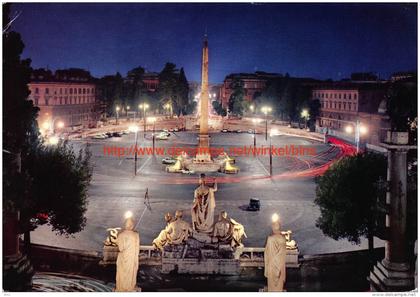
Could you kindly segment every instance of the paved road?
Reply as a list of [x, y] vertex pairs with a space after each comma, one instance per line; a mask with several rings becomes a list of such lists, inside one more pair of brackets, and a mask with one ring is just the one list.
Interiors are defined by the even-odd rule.
[[[268, 156], [236, 156], [237, 164], [241, 170], [238, 175], [228, 176], [218, 173], [212, 174], [219, 180], [219, 189], [216, 195], [216, 214], [225, 209], [230, 216], [244, 225], [248, 236], [244, 243], [247, 246], [263, 246], [270, 231], [270, 217], [275, 212], [279, 213], [283, 223], [283, 229], [293, 231], [293, 237], [297, 242], [302, 254], [314, 254], [336, 252], [367, 248], [367, 242], [363, 241], [361, 246], [355, 246], [344, 240], [336, 241], [324, 236], [314, 223], [319, 216], [319, 209], [313, 202], [315, 195], [315, 184], [311, 171], [335, 159], [340, 153], [339, 149], [310, 140], [283, 135], [273, 136], [273, 145], [279, 147], [290, 145], [315, 148], [316, 156], [273, 157], [273, 180], [267, 177], [269, 160]], [[161, 162], [162, 156], [139, 156], [137, 173], [134, 177], [134, 156], [121, 157], [104, 155], [104, 145], [128, 147], [134, 143], [134, 133], [123, 137], [104, 140], [72, 140], [75, 150], [89, 143], [93, 153], [94, 175], [89, 191], [89, 206], [86, 214], [88, 226], [81, 232], [69, 238], [53, 234], [48, 226], [40, 227], [32, 233], [32, 242], [76, 249], [101, 250], [107, 227], [122, 226], [122, 217], [125, 211], [131, 210], [137, 219], [142, 218], [137, 228], [141, 237], [141, 244], [149, 245], [164, 226], [163, 215], [167, 212], [173, 212], [177, 209], [182, 209], [186, 220], [191, 221], [190, 208], [193, 198], [193, 192], [197, 184], [197, 176], [189, 176], [178, 173], [166, 173]], [[232, 147], [248, 146], [253, 144], [252, 135], [245, 133], [211, 133], [211, 147], [222, 147], [227, 151]], [[168, 141], [159, 141], [156, 145], [167, 150], [171, 147], [194, 147], [197, 142], [195, 133], [187, 132], [173, 133]], [[262, 202], [262, 209], [258, 212], [248, 212], [243, 209], [251, 197], [259, 197]], [[148, 134], [145, 139], [139, 133], [139, 144], [144, 147], [151, 146], [151, 138]], [[148, 188], [152, 211], [147, 210], [144, 204], [144, 195]], [[269, 146], [262, 135], [257, 135], [257, 145]], [[305, 176], [301, 176], [299, 172], [306, 172]]]

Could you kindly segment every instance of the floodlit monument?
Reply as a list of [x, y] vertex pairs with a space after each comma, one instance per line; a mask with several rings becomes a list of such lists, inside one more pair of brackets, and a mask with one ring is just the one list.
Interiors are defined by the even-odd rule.
[[[207, 180], [205, 175], [201, 173], [198, 186], [194, 191], [194, 197], [191, 204], [191, 222], [183, 219], [183, 214], [182, 210], [177, 210], [174, 215], [167, 213], [164, 217], [166, 225], [159, 233], [150, 246], [138, 246], [139, 251], [138, 256], [143, 265], [159, 266], [161, 274], [237, 275], [241, 274], [241, 267], [265, 268], [269, 286], [268, 290], [275, 291], [283, 288], [285, 273], [283, 264], [291, 268], [299, 268], [299, 251], [296, 242], [291, 239], [291, 231], [281, 231], [279, 221], [273, 220], [273, 233], [268, 238], [266, 247], [244, 247], [243, 240], [247, 237], [244, 225], [229, 217], [227, 212], [223, 210], [219, 212], [218, 219], [215, 221], [217, 201], [215, 194], [217, 187], [216, 180]], [[103, 258], [100, 264], [104, 266], [118, 264], [121, 251], [118, 244], [119, 238], [126, 230], [122, 231], [118, 228], [108, 228], [109, 236], [104, 242]]]
[[227, 155], [219, 156], [214, 160], [211, 155], [209, 129], [209, 81], [208, 77], [209, 65], [209, 52], [207, 36], [205, 38], [202, 53], [202, 68], [201, 70], [202, 74], [200, 99], [198, 117], [199, 126], [198, 145], [197, 152], [194, 157], [189, 157], [184, 153], [177, 157], [177, 162], [173, 165], [166, 166], [166, 171], [175, 173], [187, 170], [197, 172], [216, 172], [218, 171], [228, 173], [238, 173], [239, 169], [238, 167], [231, 164]]

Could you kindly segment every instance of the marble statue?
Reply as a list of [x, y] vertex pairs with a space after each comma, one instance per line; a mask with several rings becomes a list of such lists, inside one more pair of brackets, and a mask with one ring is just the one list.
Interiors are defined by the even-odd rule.
[[136, 286], [138, 266], [139, 266], [139, 256], [140, 238], [138, 233], [134, 229], [134, 220], [130, 217], [125, 220], [124, 230], [119, 233], [117, 237], [116, 242], [119, 252], [117, 258], [116, 267], [116, 285], [115, 292], [132, 292], [137, 290]]
[[177, 210], [175, 213], [175, 220], [168, 225], [166, 229], [167, 235], [167, 243], [175, 245], [183, 243], [187, 240], [192, 233], [192, 229], [189, 223], [187, 222], [182, 219], [183, 214], [181, 210]]
[[116, 240], [119, 232], [120, 232], [121, 228], [117, 227], [118, 228], [109, 228], [107, 229], [108, 235], [105, 241], [103, 242], [105, 246], [117, 246]]
[[169, 224], [173, 222], [174, 220], [173, 216], [169, 213], [167, 213], [164, 218], [166, 222], [166, 227], [159, 233], [158, 237], [153, 240], [152, 244], [156, 250], [157, 249], [162, 250], [165, 245], [167, 244], [168, 240], [168, 228]]
[[226, 211], [222, 211], [219, 216], [219, 220], [215, 223], [214, 227], [213, 234], [214, 241], [218, 242], [229, 243], [233, 247], [241, 246], [243, 237], [247, 238], [243, 225], [237, 222], [233, 218], [229, 218]]
[[218, 191], [217, 190], [217, 184], [215, 180], [214, 187], [210, 187], [206, 185], [205, 179], [205, 175], [201, 173], [199, 181], [199, 186], [195, 189], [194, 194], [194, 198], [193, 205], [191, 210], [192, 218], [192, 227], [194, 231], [205, 233], [211, 233], [212, 231], [214, 221], [215, 197], [214, 192]]
[[273, 218], [272, 229], [272, 235], [268, 236], [265, 248], [264, 255], [265, 266], [264, 275], [267, 279], [267, 288], [269, 292], [282, 292], [286, 278], [286, 240], [280, 229], [280, 223], [278, 217], [275, 221]]
[[297, 245], [296, 241], [291, 239], [291, 237], [292, 231], [290, 230], [286, 231], [283, 231], [281, 232], [284, 236], [286, 240], [286, 249], [289, 250], [293, 250], [297, 249]]

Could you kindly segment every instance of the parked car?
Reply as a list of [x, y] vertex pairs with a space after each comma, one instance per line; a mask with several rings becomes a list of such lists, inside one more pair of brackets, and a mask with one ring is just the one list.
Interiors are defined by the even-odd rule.
[[251, 198], [249, 204], [247, 208], [248, 211], [259, 211], [261, 207], [260, 199], [256, 198]]
[[106, 132], [105, 134], [108, 138], [113, 137], [113, 133], [111, 132]]
[[228, 133], [229, 132], [228, 129], [222, 129], [221, 132], [224, 133]]
[[242, 130], [240, 129], [238, 129], [234, 132], [238, 133], [242, 133]]
[[185, 174], [189, 174], [190, 175], [196, 173], [194, 171], [190, 170], [181, 170], [181, 173]]
[[102, 133], [92, 136], [92, 139], [105, 139], [109, 137], [105, 134], [103, 133]]
[[174, 132], [178, 132], [180, 130], [176, 127], [172, 130], [174, 130]]
[[161, 133], [156, 136], [156, 140], [167, 140], [168, 138], [169, 137], [165, 134]]
[[123, 135], [119, 132], [113, 132], [112, 135], [114, 137], [120, 137]]
[[130, 133], [131, 132], [127, 130], [123, 130], [122, 132], [121, 130], [121, 134], [125, 135]]
[[247, 133], [248, 132], [250, 134], [254, 134], [254, 130], [252, 129], [248, 129]]
[[176, 163], [176, 159], [175, 159], [171, 157], [166, 157], [162, 159], [162, 164], [164, 164], [171, 165]]

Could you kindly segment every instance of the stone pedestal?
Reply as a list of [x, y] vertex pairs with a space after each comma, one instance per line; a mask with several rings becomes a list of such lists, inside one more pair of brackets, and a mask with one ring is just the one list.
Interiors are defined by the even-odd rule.
[[386, 196], [386, 203], [388, 207], [388, 212], [386, 216], [387, 239], [385, 245], [385, 258], [374, 266], [373, 270], [370, 274], [371, 289], [374, 291], [406, 291], [414, 289], [414, 274], [410, 267], [406, 235], [407, 209], [407, 151], [416, 147], [407, 145], [408, 138], [401, 132], [394, 132], [388, 135], [387, 139], [396, 143], [380, 144], [388, 150], [388, 171], [387, 175], [388, 189]]
[[209, 136], [208, 134], [199, 134], [198, 139], [199, 137], [199, 142], [198, 144], [199, 148], [208, 149], [210, 145]]
[[207, 242], [207, 240], [203, 242], [193, 238], [190, 238], [185, 244], [173, 246], [165, 246], [162, 256], [162, 273], [167, 274], [171, 273], [188, 274], [203, 274], [210, 275], [214, 274], [225, 275], [238, 275], [240, 272], [240, 262], [238, 253], [228, 245]]

